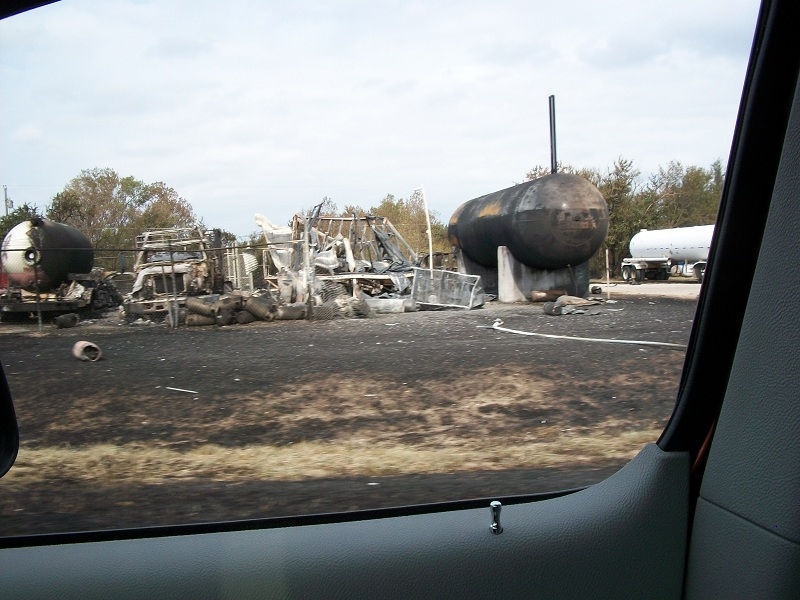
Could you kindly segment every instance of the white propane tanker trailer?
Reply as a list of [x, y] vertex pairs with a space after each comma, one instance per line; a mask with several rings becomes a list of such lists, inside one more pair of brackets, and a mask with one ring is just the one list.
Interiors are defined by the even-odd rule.
[[708, 257], [714, 225], [704, 225], [658, 230], [649, 230], [643, 229], [632, 238], [629, 245], [631, 257], [623, 259], [621, 269], [622, 277], [625, 281], [660, 280], [667, 280], [672, 272], [693, 276], [700, 281], [702, 281]]

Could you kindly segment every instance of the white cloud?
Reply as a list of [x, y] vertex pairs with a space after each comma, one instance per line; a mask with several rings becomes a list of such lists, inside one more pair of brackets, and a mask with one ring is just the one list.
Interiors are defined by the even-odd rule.
[[15, 125], [0, 129], [0, 177], [17, 201], [43, 205], [82, 169], [107, 166], [146, 181], [164, 181], [188, 199], [205, 222], [244, 236], [255, 228], [251, 213], [262, 212], [278, 223], [327, 195], [339, 204], [375, 205], [387, 192], [404, 197], [423, 183], [432, 206], [445, 221], [460, 203], [519, 181], [534, 164], [549, 164], [547, 96], [557, 96], [559, 158], [572, 165], [605, 168], [619, 155], [633, 160], [645, 174], [672, 160], [704, 166], [727, 156], [757, 10], [757, 2], [706, 1], [610, 2], [428, 2], [225, 2], [179, 0], [151, 2], [70, 0], [0, 22], [0, 121]]
[[42, 131], [40, 127], [32, 124], [26, 124], [16, 128], [15, 130], [11, 132], [10, 138], [12, 142], [23, 144], [40, 141], [43, 136]]

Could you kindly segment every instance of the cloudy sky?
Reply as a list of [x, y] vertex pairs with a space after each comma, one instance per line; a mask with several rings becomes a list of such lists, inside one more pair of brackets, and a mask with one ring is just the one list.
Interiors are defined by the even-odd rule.
[[519, 183], [533, 166], [550, 164], [548, 96], [556, 96], [558, 159], [564, 163], [606, 171], [617, 157], [631, 159], [644, 176], [673, 160], [704, 167], [727, 159], [758, 8], [756, 0], [683, 0], [421, 1], [115, 0], [66, 0], [0, 22], [0, 180], [13, 200], [43, 207], [82, 169], [108, 167], [146, 182], [163, 181], [189, 201], [205, 224], [245, 236], [256, 229], [253, 213], [262, 213], [278, 224], [328, 196], [338, 205], [374, 206], [388, 193], [405, 198], [423, 185], [430, 205], [444, 222], [463, 201]]

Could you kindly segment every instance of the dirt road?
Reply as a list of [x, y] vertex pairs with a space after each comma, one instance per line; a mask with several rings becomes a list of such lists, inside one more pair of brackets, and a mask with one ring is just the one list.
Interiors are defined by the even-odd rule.
[[[16, 466], [0, 483], [0, 534], [5, 535], [290, 515], [540, 492], [592, 484], [615, 470], [648, 441], [654, 441], [672, 410], [684, 354], [680, 350], [619, 343], [575, 341], [571, 337], [659, 341], [677, 344], [687, 343], [696, 302], [660, 295], [667, 287], [691, 296], [689, 284], [647, 284], [610, 290], [613, 302], [590, 308], [584, 315], [547, 316], [538, 305], [489, 305], [479, 310], [405, 313], [354, 320], [296, 321], [171, 330], [163, 326], [126, 326], [113, 314], [71, 329], [38, 331], [33, 324], [0, 324], [0, 355], [15, 400], [23, 443]], [[95, 363], [79, 362], [70, 355], [72, 345], [83, 338], [101, 346], [105, 359]], [[509, 329], [563, 336], [559, 338], [531, 337], [492, 330], [496, 318]]]

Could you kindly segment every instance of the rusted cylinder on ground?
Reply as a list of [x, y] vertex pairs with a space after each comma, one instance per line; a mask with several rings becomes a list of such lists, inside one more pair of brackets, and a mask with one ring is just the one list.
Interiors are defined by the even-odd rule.
[[568, 292], [565, 290], [553, 290], [541, 291], [533, 290], [531, 293], [531, 302], [552, 302], [556, 300], [561, 296], [566, 294]]
[[563, 173], [556, 173], [497, 192], [473, 199], [460, 206], [449, 220], [448, 234], [451, 245], [460, 249], [471, 260], [486, 267], [497, 267], [497, 248], [504, 245], [518, 261], [532, 268], [545, 269], [559, 269], [584, 263], [597, 251], [605, 239], [609, 224], [608, 206], [599, 190], [587, 180], [579, 176]]
[[275, 317], [275, 309], [276, 307], [271, 297], [265, 296], [251, 296], [244, 305], [244, 310], [250, 313], [260, 320], [269, 321], [273, 320]]
[[232, 313], [242, 308], [243, 302], [243, 297], [240, 295], [225, 295], [220, 297], [214, 304], [214, 310], [216, 315], [219, 315], [223, 311]]
[[255, 316], [251, 313], [245, 310], [241, 310], [235, 313], [235, 319], [238, 324], [248, 324], [253, 322], [257, 320]]
[[215, 321], [217, 325], [221, 326], [225, 326], [230, 325], [236, 322], [235, 319], [234, 312], [227, 308], [223, 307], [218, 310], [215, 317]]
[[216, 321], [215, 317], [190, 312], [186, 315], [186, 319], [185, 323], [187, 327], [196, 326], [200, 326], [215, 325]]
[[54, 318], [53, 321], [54, 326], [59, 329], [64, 328], [69, 328], [77, 326], [80, 321], [79, 315], [75, 313], [66, 313], [68, 314], [59, 315]]
[[279, 306], [275, 313], [275, 320], [294, 320], [305, 319], [307, 314], [307, 308], [306, 304], [296, 303], [294, 304], [290, 304]]
[[192, 313], [212, 317], [215, 315], [215, 307], [213, 297], [187, 297], [185, 305], [187, 310]]

